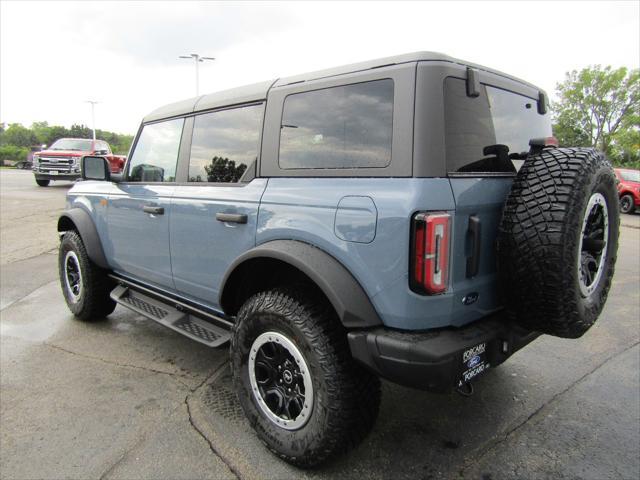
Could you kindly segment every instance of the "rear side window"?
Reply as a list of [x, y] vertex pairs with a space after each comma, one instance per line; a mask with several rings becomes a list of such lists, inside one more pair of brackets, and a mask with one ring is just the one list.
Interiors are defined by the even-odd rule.
[[465, 80], [450, 77], [445, 80], [445, 135], [447, 171], [452, 172], [515, 172], [513, 160], [520, 154], [528, 152], [530, 139], [551, 136], [551, 126], [549, 114], [542, 115], [537, 112], [536, 100], [513, 92], [482, 84], [479, 97], [467, 97]]
[[393, 127], [393, 108], [394, 86], [393, 80], [385, 79], [294, 94], [285, 97], [281, 126], [279, 164], [282, 169], [329, 169], [382, 168], [390, 165]]
[[109, 147], [107, 143], [103, 141], [97, 141], [95, 146], [96, 150], [98, 150], [110, 152], [110, 151]]
[[175, 182], [176, 167], [184, 120], [179, 118], [173, 120], [150, 124], [144, 126], [131, 157], [128, 180], [132, 182]]
[[254, 171], [257, 157], [259, 134], [264, 105], [255, 105], [220, 111], [195, 116], [188, 176], [190, 182], [211, 182], [234, 183], [240, 181], [247, 170]]

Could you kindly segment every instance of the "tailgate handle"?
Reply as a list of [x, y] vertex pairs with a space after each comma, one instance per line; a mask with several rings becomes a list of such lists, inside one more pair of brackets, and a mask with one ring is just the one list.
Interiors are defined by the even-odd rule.
[[160, 215], [164, 214], [164, 208], [150, 205], [147, 205], [143, 206], [143, 211], [146, 213]]
[[246, 224], [248, 219], [247, 214], [220, 213], [216, 213], [216, 220], [223, 222], [229, 222], [242, 224]]
[[480, 220], [477, 216], [473, 215], [469, 217], [468, 234], [471, 238], [472, 245], [471, 246], [471, 256], [467, 257], [466, 270], [466, 277], [471, 278], [478, 274], [480, 258], [481, 238], [481, 224]]

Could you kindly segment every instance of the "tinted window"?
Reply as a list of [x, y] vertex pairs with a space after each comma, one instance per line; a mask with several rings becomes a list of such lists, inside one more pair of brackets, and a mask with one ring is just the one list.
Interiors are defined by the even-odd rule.
[[263, 105], [257, 105], [246, 107], [221, 111], [200, 115], [195, 118], [189, 168], [189, 182], [238, 182], [248, 169], [254, 169], [257, 156], [259, 133], [263, 109]]
[[466, 85], [464, 80], [449, 77], [445, 81], [445, 102], [446, 156], [448, 172], [515, 172], [513, 160], [517, 155], [529, 151], [529, 139], [552, 136], [549, 114], [539, 115], [536, 100], [508, 91], [485, 85], [481, 86], [480, 96], [474, 98], [466, 96]]
[[391, 79], [381, 80], [290, 95], [285, 98], [281, 128], [279, 166], [284, 169], [309, 169], [380, 168], [389, 165], [391, 158], [394, 83]]
[[175, 182], [176, 166], [184, 119], [177, 119], [168, 121], [146, 125], [144, 126], [131, 157], [128, 181], [141, 182]]

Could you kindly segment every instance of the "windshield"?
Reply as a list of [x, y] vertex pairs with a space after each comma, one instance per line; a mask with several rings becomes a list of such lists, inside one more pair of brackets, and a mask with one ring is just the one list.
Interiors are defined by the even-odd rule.
[[447, 172], [516, 172], [513, 159], [521, 159], [521, 155], [529, 151], [529, 139], [551, 137], [550, 114], [538, 114], [536, 100], [513, 92], [482, 84], [479, 97], [467, 97], [465, 80], [449, 77], [445, 81], [445, 135]]
[[78, 139], [60, 139], [54, 142], [50, 148], [50, 150], [56, 150], [79, 151], [91, 151], [92, 140]]
[[640, 183], [640, 171], [636, 170], [620, 170], [619, 173], [620, 177], [624, 180], [627, 181]]

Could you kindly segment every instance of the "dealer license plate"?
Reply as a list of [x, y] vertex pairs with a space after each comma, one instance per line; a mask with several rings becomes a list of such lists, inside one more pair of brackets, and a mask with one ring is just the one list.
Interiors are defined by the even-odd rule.
[[56, 170], [51, 170], [50, 169], [49, 174], [54, 175], [58, 175], [59, 172]]
[[464, 351], [462, 356], [463, 370], [461, 377], [458, 384], [460, 386], [470, 381], [486, 371], [491, 366], [486, 360], [486, 350], [487, 346], [486, 341]]

